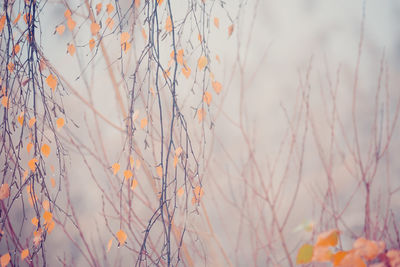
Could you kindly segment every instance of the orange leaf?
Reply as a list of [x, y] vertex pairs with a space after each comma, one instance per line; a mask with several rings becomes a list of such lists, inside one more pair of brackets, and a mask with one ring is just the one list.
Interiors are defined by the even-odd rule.
[[15, 25], [19, 20], [21, 16], [21, 13], [18, 13], [17, 17], [14, 19], [13, 24]]
[[30, 153], [31, 148], [32, 150], [33, 144], [32, 143], [28, 143], [27, 146], [27, 152]]
[[9, 186], [7, 183], [5, 183], [0, 186], [0, 200], [3, 200], [9, 197], [10, 193]]
[[126, 233], [123, 230], [119, 230], [116, 234], [117, 238], [119, 242], [119, 246], [123, 246], [124, 245], [127, 238], [127, 237]]
[[115, 163], [112, 165], [113, 173], [115, 176], [116, 174], [119, 170], [120, 168], [120, 164], [116, 163]]
[[70, 19], [72, 14], [71, 15], [71, 11], [68, 9], [67, 9], [64, 14], [65, 18]]
[[206, 112], [203, 108], [199, 108], [197, 111], [197, 115], [198, 119], [199, 122], [203, 121], [204, 118], [206, 114]]
[[19, 53], [20, 49], [20, 45], [18, 44], [16, 44], [13, 49], [13, 53], [14, 55]]
[[128, 42], [129, 38], [130, 38], [130, 34], [127, 32], [122, 32], [120, 36], [120, 41], [121, 45], [127, 42]]
[[191, 69], [185, 64], [183, 68], [182, 67], [182, 72], [186, 78], [190, 78], [189, 77], [191, 73]]
[[110, 3], [111, 4], [107, 4], [106, 9], [106, 10], [108, 14], [112, 13], [113, 9], [114, 11], [114, 6]]
[[28, 165], [32, 172], [35, 172], [36, 168], [36, 163], [39, 161], [35, 158], [31, 159], [28, 163]]
[[161, 5], [163, 2], [163, 0], [157, 0], [158, 5]]
[[36, 118], [34, 117], [33, 117], [29, 120], [28, 124], [29, 128], [33, 128], [32, 127], [35, 123], [36, 122]]
[[130, 179], [133, 175], [133, 173], [129, 170], [125, 170], [124, 172], [124, 176], [126, 180]]
[[198, 61], [198, 68], [201, 70], [203, 70], [207, 64], [208, 62], [207, 58], [205, 56], [201, 56]]
[[1, 267], [3, 267], [7, 266], [10, 261], [11, 258], [9, 253], [5, 253], [7, 254], [2, 255], [0, 259], [0, 261]]
[[165, 28], [167, 32], [171, 32], [172, 30], [172, 23], [171, 18], [172, 17], [168, 16], [166, 21]]
[[232, 34], [234, 30], [234, 25], [233, 24], [229, 26], [228, 29], [228, 36], [230, 37]]
[[156, 169], [157, 176], [161, 178], [163, 175], [163, 170], [162, 166], [157, 166]]
[[185, 188], [181, 187], [177, 190], [177, 196], [180, 197], [184, 194], [184, 189]]
[[54, 92], [57, 85], [57, 79], [54, 75], [50, 74], [46, 79], [46, 82], [48, 85], [52, 90]]
[[18, 123], [22, 126], [23, 125], [24, 117], [24, 112], [21, 112], [21, 113], [17, 118]]
[[129, 158], [129, 160], [131, 169], [133, 169], [134, 165], [134, 159], [131, 155]]
[[30, 250], [26, 249], [22, 251], [21, 254], [21, 260], [23, 260], [29, 256], [29, 251]]
[[51, 176], [50, 180], [52, 188], [55, 188], [56, 186], [56, 182], [54, 178], [52, 177]]
[[142, 28], [142, 35], [145, 40], [147, 40], [147, 35], [144, 28]]
[[137, 180], [135, 179], [133, 179], [132, 182], [131, 186], [131, 190], [134, 190], [138, 184]]
[[175, 154], [176, 155], [179, 157], [183, 150], [181, 147], [178, 147], [177, 149], [176, 147]]
[[46, 229], [49, 235], [51, 233], [55, 226], [55, 222], [52, 220], [50, 220], [50, 221], [46, 223]]
[[48, 157], [50, 153], [51, 150], [49, 145], [45, 144], [43, 144], [41, 148], [41, 151], [44, 156]]
[[45, 223], [47, 223], [51, 221], [52, 220], [52, 216], [53, 216], [51, 212], [47, 211], [45, 211], [43, 215], [43, 216]]
[[31, 223], [35, 226], [37, 227], [38, 226], [38, 222], [39, 222], [37, 218], [35, 217], [31, 219]]
[[339, 235], [339, 231], [336, 229], [332, 229], [332, 230], [325, 232], [322, 233], [318, 235], [316, 244], [314, 245], [317, 246], [322, 246], [320, 247], [329, 246], [336, 246], [338, 242]]
[[98, 33], [100, 29], [100, 25], [94, 22], [93, 21], [90, 28], [91, 30], [91, 32], [93, 36], [98, 34]]
[[210, 104], [212, 100], [212, 96], [207, 90], [204, 94], [203, 99], [205, 103], [206, 101], [207, 105], [211, 105]]
[[202, 188], [203, 187], [197, 186], [196, 186], [194, 190], [193, 189], [194, 195], [192, 199], [192, 204], [199, 203], [202, 196], [203, 196], [204, 192]]
[[42, 203], [43, 208], [45, 211], [49, 211], [50, 207], [50, 204], [48, 200], [44, 200]]
[[174, 168], [176, 168], [178, 161], [178, 156], [176, 155], [174, 155], [174, 163], [173, 161]]
[[214, 24], [216, 28], [219, 28], [219, 18], [215, 17], [214, 18]]
[[140, 0], [134, 0], [135, 6], [137, 9], [140, 5]]
[[62, 35], [63, 34], [65, 30], [65, 26], [63, 25], [58, 25], [56, 28], [56, 32], [60, 35]]
[[9, 62], [9, 64], [7, 66], [8, 70], [12, 73], [13, 73], [15, 65], [11, 62]]
[[95, 41], [93, 38], [89, 41], [89, 46], [91, 52], [95, 46]]
[[377, 243], [377, 242], [370, 240], [364, 239], [366, 238], [360, 237], [362, 238], [358, 238], [353, 244], [353, 247], [357, 254], [369, 261], [370, 261], [376, 258], [379, 254], [383, 252], [385, 248], [385, 244], [382, 242]]
[[111, 30], [112, 30], [114, 24], [114, 20], [113, 19], [109, 17], [109, 18], [106, 19], [106, 23], [105, 21], [107, 27]]
[[212, 84], [212, 86], [215, 92], [218, 94], [221, 92], [222, 88], [222, 87], [221, 83], [217, 81], [213, 81]]
[[142, 129], [143, 129], [147, 126], [148, 122], [147, 118], [143, 118], [140, 123], [141, 130]]
[[57, 128], [59, 129], [63, 127], [65, 123], [65, 122], [63, 118], [59, 118], [56, 120]]
[[3, 97], [1, 101], [2, 105], [6, 108], [8, 108], [8, 97], [7, 96], [3, 96]]
[[67, 49], [68, 53], [72, 56], [73, 56], [76, 50], [75, 46], [71, 43], [69, 43]]
[[332, 257], [332, 253], [329, 248], [328, 246], [315, 246], [313, 252], [313, 256], [312, 260], [318, 262], [324, 262], [331, 261]]
[[102, 7], [102, 3], [98, 3], [96, 6], [96, 13], [98, 16], [101, 11]]
[[339, 262], [341, 263], [337, 266], [346, 267], [367, 267], [367, 266], [360, 256], [355, 253], [349, 253]]
[[76, 22], [71, 18], [70, 17], [67, 21], [67, 25], [70, 31], [71, 31], [75, 28], [76, 24]]
[[113, 240], [112, 238], [108, 241], [107, 248], [107, 252], [109, 252], [111, 248]]
[[340, 266], [340, 264], [343, 259], [348, 253], [349, 252], [343, 251], [338, 251], [338, 252], [334, 254], [332, 258], [332, 262], [333, 266]]
[[0, 34], [3, 30], [5, 25], [6, 17], [4, 14], [0, 19]]
[[218, 62], [219, 63], [220, 63], [220, 59], [219, 55], [215, 55], [217, 56], [215, 57]]

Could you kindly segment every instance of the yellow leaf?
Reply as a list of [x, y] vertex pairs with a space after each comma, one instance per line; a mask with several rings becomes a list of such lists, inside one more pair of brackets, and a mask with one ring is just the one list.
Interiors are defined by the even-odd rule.
[[29, 128], [33, 128], [32, 127], [35, 123], [36, 122], [36, 118], [34, 117], [33, 117], [29, 120], [28, 124]]
[[53, 90], [53, 93], [57, 85], [57, 79], [54, 75], [50, 74], [46, 79], [46, 81], [47, 85]]
[[49, 145], [45, 144], [43, 144], [41, 148], [41, 150], [42, 154], [46, 157], [48, 157], [50, 153], [50, 149], [51, 150]]
[[113, 9], [114, 11], [114, 6], [110, 3], [111, 4], [107, 4], [106, 9], [106, 10], [108, 14], [112, 13]]
[[0, 190], [0, 200], [3, 200], [9, 197], [10, 193], [9, 186], [7, 183], [5, 183], [1, 185]]
[[219, 28], [219, 18], [215, 17], [214, 18], [214, 24], [216, 28]]
[[97, 35], [100, 29], [100, 25], [94, 22], [93, 21], [90, 28], [91, 30], [91, 32], [93, 36]]
[[27, 152], [30, 153], [31, 148], [32, 150], [33, 144], [32, 143], [28, 143], [27, 146]]
[[102, 7], [102, 3], [98, 3], [96, 6], [96, 13], [98, 16], [101, 11]]
[[311, 262], [313, 255], [313, 246], [309, 244], [304, 244], [299, 250], [297, 255], [296, 262], [298, 264], [306, 264]]
[[35, 217], [34, 216], [31, 220], [31, 223], [35, 226], [37, 227], [38, 225], [38, 219]]
[[203, 99], [205, 103], [206, 101], [207, 105], [211, 105], [210, 104], [212, 100], [212, 96], [207, 90], [204, 94]]
[[171, 18], [172, 17], [168, 16], [166, 21], [165, 28], [167, 32], [171, 32], [172, 30], [172, 23]]
[[229, 26], [228, 29], [228, 36], [230, 37], [232, 34], [234, 30], [234, 25], [233, 24]]
[[184, 188], [182, 187], [180, 187], [177, 192], [177, 196], [180, 197], [184, 194]]
[[21, 254], [21, 260], [23, 260], [29, 256], [29, 251], [30, 250], [26, 249], [22, 251]]
[[52, 177], [51, 176], [50, 180], [52, 188], [55, 188], [56, 186], [56, 182], [54, 178]]
[[36, 163], [39, 161], [35, 158], [31, 159], [28, 163], [28, 165], [32, 172], [35, 172], [36, 168]]
[[143, 118], [140, 123], [141, 130], [142, 129], [143, 129], [147, 126], [148, 122], [147, 118]]
[[58, 25], [56, 28], [56, 32], [60, 35], [62, 35], [63, 34], [65, 30], [65, 26], [63, 25]]
[[338, 242], [339, 235], [339, 231], [336, 229], [332, 229], [332, 230], [325, 232], [322, 233], [318, 235], [316, 244], [314, 245], [317, 246], [322, 246], [320, 247], [327, 246], [336, 246]]
[[48, 200], [44, 200], [42, 203], [43, 208], [45, 211], [49, 211], [50, 207], [50, 204]]
[[112, 166], [114, 176], [115, 175], [118, 173], [118, 172], [120, 168], [120, 164], [118, 163], [114, 163]]
[[0, 261], [1, 267], [3, 267], [7, 266], [10, 261], [11, 258], [9, 253], [5, 253], [7, 254], [2, 255], [0, 259]]
[[138, 184], [137, 180], [135, 179], [133, 179], [132, 182], [131, 186], [131, 190], [134, 190]]
[[113, 240], [112, 241], [112, 237], [108, 242], [107, 247], [107, 252], [109, 252], [111, 248]]
[[125, 232], [122, 229], [120, 230], [116, 233], [117, 238], [119, 242], [119, 246], [123, 246], [124, 245], [127, 238], [127, 236]]
[[57, 128], [59, 129], [63, 127], [65, 123], [64, 119], [62, 118], [58, 118], [56, 121]]
[[67, 25], [70, 31], [71, 31], [75, 28], [76, 24], [76, 22], [71, 18], [70, 17], [67, 21]]
[[218, 94], [221, 92], [222, 88], [222, 87], [221, 83], [217, 81], [213, 81], [212, 84], [212, 86], [215, 92]]
[[156, 172], [157, 176], [161, 178], [163, 175], [163, 170], [162, 166], [157, 166], [156, 168]]
[[133, 173], [129, 170], [125, 170], [124, 172], [124, 176], [126, 180], [130, 179], [133, 175]]
[[71, 43], [69, 43], [67, 49], [68, 53], [72, 56], [73, 56], [76, 50], [75, 46]]
[[93, 38], [89, 41], [89, 46], [91, 52], [95, 46], [95, 41]]

